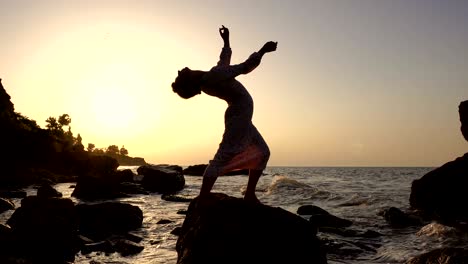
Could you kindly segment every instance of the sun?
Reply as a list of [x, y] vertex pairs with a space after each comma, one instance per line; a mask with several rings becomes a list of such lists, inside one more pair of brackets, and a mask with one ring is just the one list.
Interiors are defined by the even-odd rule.
[[130, 127], [134, 125], [136, 121], [137, 115], [135, 107], [135, 103], [129, 90], [124, 87], [113, 85], [109, 85], [109, 86], [98, 88], [93, 97], [93, 104], [92, 102], [95, 123], [103, 129], [107, 130], [122, 129]]
[[89, 94], [89, 105], [91, 114], [97, 129], [106, 131], [119, 132], [115, 130], [123, 130], [136, 125], [138, 117], [138, 106], [135, 85], [140, 85], [134, 80], [138, 80], [138, 76], [129, 64], [111, 64], [104, 66], [95, 72], [94, 76], [91, 77], [87, 85], [92, 88]]

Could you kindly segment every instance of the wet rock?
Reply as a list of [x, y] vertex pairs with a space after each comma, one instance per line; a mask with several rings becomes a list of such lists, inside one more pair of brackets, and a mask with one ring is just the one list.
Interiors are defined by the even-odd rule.
[[118, 171], [114, 172], [114, 176], [118, 182], [133, 182], [134, 178], [134, 173], [129, 169], [126, 169], [122, 170], [116, 170]]
[[32, 260], [37, 263], [62, 263], [66, 261], [73, 261], [75, 255], [78, 251], [79, 247], [77, 236], [78, 225], [76, 219], [76, 214], [73, 203], [70, 199], [56, 198], [42, 198], [35, 196], [31, 196], [24, 198], [21, 202], [21, 206], [13, 214], [7, 222], [12, 229], [12, 237], [13, 235], [11, 255], [16, 256], [25, 257]]
[[144, 175], [142, 182], [143, 187], [147, 190], [151, 192], [168, 193], [173, 193], [182, 190], [185, 185], [185, 179], [182, 173], [182, 169], [180, 166], [172, 165], [145, 165], [147, 166], [142, 166], [137, 169], [138, 175]]
[[0, 198], [0, 213], [2, 213], [8, 210], [13, 210], [15, 209], [15, 205], [9, 200], [8, 199]]
[[[410, 204], [413, 208], [421, 210], [428, 218], [456, 225], [457, 222], [468, 222], [468, 216], [468, 192], [466, 192], [466, 186], [468, 186], [468, 152], [461, 157], [449, 162], [434, 170], [428, 173], [421, 178], [412, 182], [410, 200]], [[461, 125], [461, 131], [465, 139], [468, 140], [468, 101], [462, 101], [459, 106], [459, 114]]]
[[443, 248], [436, 249], [412, 258], [407, 261], [406, 264], [457, 264], [468, 263], [468, 249], [464, 248], [458, 248], [447, 247]]
[[185, 196], [172, 194], [163, 194], [161, 197], [162, 200], [176, 202], [190, 202], [194, 199], [193, 198]]
[[123, 234], [141, 227], [143, 219], [143, 213], [139, 207], [127, 204], [116, 202], [107, 202], [105, 203], [95, 204], [91, 205], [87, 204], [80, 204], [76, 206], [77, 213], [78, 213], [80, 233], [96, 241], [104, 239], [115, 234]]
[[103, 240], [105, 241], [102, 241], [91, 243], [84, 244], [81, 248], [81, 253], [85, 255], [89, 254], [92, 252], [99, 252], [112, 253], [116, 252], [116, 251], [110, 241], [106, 240]]
[[48, 184], [44, 184], [40, 186], [37, 191], [37, 196], [41, 198], [51, 198], [55, 197], [59, 198], [62, 197], [62, 193], [58, 192], [58, 191]]
[[261, 204], [253, 204], [240, 199], [221, 194], [213, 193], [203, 198], [197, 197], [189, 205], [188, 212], [180, 232], [176, 247], [178, 254], [178, 264], [206, 263], [218, 263], [222, 259], [224, 264], [237, 263], [243, 263], [247, 260], [251, 263], [267, 263], [271, 264], [278, 263], [327, 263], [325, 253], [322, 249], [320, 242], [316, 236], [316, 228], [303, 218], [280, 208], [276, 208]]
[[325, 214], [329, 214], [327, 211], [317, 206], [311, 205], [302, 205], [304, 206], [300, 206], [297, 210], [297, 214], [302, 215], [308, 215]]
[[410, 198], [410, 204], [413, 208], [421, 211], [430, 219], [446, 222], [456, 222], [460, 220], [464, 221], [468, 220], [468, 194], [465, 187], [468, 186], [468, 153], [452, 161], [447, 163], [440, 167], [433, 170], [426, 174], [421, 178], [412, 182]]
[[131, 241], [123, 239], [119, 239], [115, 241], [111, 241], [116, 252], [120, 253], [123, 256], [128, 256], [137, 254], [141, 252], [144, 248], [144, 247], [137, 244]]
[[181, 232], [181, 227], [177, 227], [173, 229], [170, 233], [171, 234], [177, 236], [179, 236]]
[[186, 175], [197, 176], [201, 176], [203, 175], [205, 170], [208, 165], [209, 164], [199, 164], [197, 165], [193, 165], [186, 167], [188, 168], [183, 169], [183, 174]]
[[337, 228], [342, 227], [347, 227], [352, 225], [352, 221], [340, 218], [331, 214], [325, 210], [317, 206], [311, 205], [305, 205], [298, 208], [297, 214], [302, 215], [311, 215], [309, 219], [315, 226], [319, 227], [333, 227]]
[[393, 227], [397, 228], [401, 228], [411, 226], [417, 226], [422, 225], [422, 221], [418, 218], [412, 215], [410, 215], [404, 212], [399, 209], [394, 207], [391, 207], [387, 209], [382, 210], [384, 211], [379, 212], [379, 215], [383, 216], [387, 222], [388, 223]]

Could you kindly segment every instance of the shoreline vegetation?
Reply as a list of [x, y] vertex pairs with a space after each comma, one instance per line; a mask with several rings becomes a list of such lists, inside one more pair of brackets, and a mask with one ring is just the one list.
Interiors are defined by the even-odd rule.
[[[238, 263], [250, 258], [257, 263], [266, 262], [273, 263], [327, 263], [326, 252], [347, 251], [338, 245], [322, 240], [317, 236], [318, 231], [369, 239], [384, 235], [371, 230], [360, 232], [349, 228], [353, 222], [335, 216], [320, 208], [312, 205], [304, 205], [295, 213], [261, 204], [254, 204], [222, 194], [213, 194], [206, 198], [181, 196], [176, 194], [185, 187], [185, 175], [202, 175], [206, 164], [190, 166], [184, 169], [177, 165], [149, 165], [141, 157], [129, 157], [127, 148], [112, 145], [105, 149], [96, 148], [92, 143], [85, 150], [80, 133], [75, 137], [71, 130], [71, 118], [66, 114], [48, 118], [46, 128], [40, 128], [35, 121], [15, 111], [14, 106], [0, 80], [0, 125], [2, 129], [2, 151], [6, 154], [0, 161], [0, 212], [15, 210], [6, 223], [0, 225], [0, 263], [72, 263], [77, 253], [103, 252], [108, 254], [117, 252], [123, 256], [132, 256], [144, 250], [140, 243], [143, 238], [132, 234], [132, 230], [143, 228], [144, 213], [138, 206], [119, 202], [117, 198], [139, 195], [161, 195], [161, 199], [171, 202], [189, 202], [183, 225], [170, 233], [178, 236], [176, 248], [178, 255], [177, 264], [214, 263]], [[379, 214], [391, 228], [421, 227], [435, 221], [455, 228], [468, 235], [468, 194], [465, 189], [468, 184], [468, 154], [447, 163], [412, 182], [409, 204], [410, 211], [392, 207]], [[427, 252], [406, 261], [410, 264], [420, 264], [442, 259], [447, 261], [438, 263], [468, 263], [468, 249], [448, 247]], [[76, 204], [51, 186], [59, 182], [74, 183], [72, 196], [84, 202]], [[468, 101], [463, 101], [459, 107], [462, 134], [468, 141]], [[37, 186], [37, 194], [29, 196], [21, 189], [28, 186]], [[120, 166], [138, 166], [137, 175], [130, 169], [116, 170]], [[11, 198], [21, 198], [21, 205], [17, 209]]]

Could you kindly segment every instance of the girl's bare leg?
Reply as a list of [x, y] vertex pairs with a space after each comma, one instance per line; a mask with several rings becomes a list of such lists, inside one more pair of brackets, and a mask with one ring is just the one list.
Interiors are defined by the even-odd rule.
[[253, 202], [260, 203], [260, 202], [256, 196], [255, 192], [256, 188], [256, 186], [260, 177], [262, 174], [262, 170], [254, 170], [250, 169], [249, 172], [249, 177], [246, 191], [244, 195], [244, 200]]
[[200, 191], [200, 196], [202, 196], [206, 195], [210, 193], [212, 188], [214, 185], [218, 176], [217, 171], [218, 170], [210, 165], [209, 164], [205, 171], [203, 177], [202, 185]]

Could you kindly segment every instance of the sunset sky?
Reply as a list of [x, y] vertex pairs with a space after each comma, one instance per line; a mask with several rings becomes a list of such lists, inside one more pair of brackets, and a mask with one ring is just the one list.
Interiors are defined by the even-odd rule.
[[231, 30], [232, 63], [240, 63], [269, 40], [278, 41], [278, 52], [265, 55], [259, 67], [248, 75], [237, 77], [250, 92], [255, 102], [254, 123], [269, 145], [271, 151], [270, 166], [438, 166], [459, 156], [468, 151], [468, 143], [461, 137], [457, 105], [468, 98], [468, 1], [402, 0], [381, 1], [369, 0], [312, 0], [214, 1], [192, 0], [151, 1], [135, 0], [121, 1], [87, 0], [77, 1], [35, 0], [0, 0], [0, 77], [18, 112], [35, 120], [44, 128], [47, 117], [69, 113], [73, 133], [82, 135], [84, 146], [91, 142], [100, 148], [113, 144], [126, 147], [132, 156], [144, 157], [147, 162], [188, 165], [208, 162], [216, 151], [224, 129], [223, 118], [226, 102], [203, 94], [188, 100], [182, 99], [172, 92], [171, 85], [179, 69], [187, 66], [193, 69], [208, 70], [216, 64], [222, 44], [218, 29], [223, 24]]

